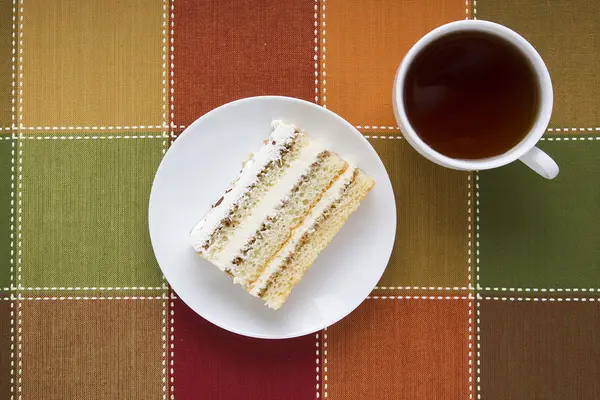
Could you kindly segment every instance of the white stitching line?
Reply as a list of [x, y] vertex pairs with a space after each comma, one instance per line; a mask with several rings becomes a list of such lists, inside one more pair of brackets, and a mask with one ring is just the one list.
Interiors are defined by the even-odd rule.
[[374, 290], [419, 290], [442, 291], [462, 291], [474, 289], [470, 286], [468, 287], [462, 286], [464, 287], [435, 287], [431, 286], [427, 287], [423, 286], [375, 286]]
[[[490, 286], [483, 287], [478, 285], [476, 290], [498, 291], [535, 292], [600, 292], [600, 288], [541, 288], [519, 287], [488, 287]], [[417, 290], [440, 291], [463, 291], [476, 289], [470, 285], [468, 286], [457, 287], [411, 286], [375, 286], [373, 290]]]
[[[600, 141], [600, 137], [584, 136], [578, 137], [543, 137], [539, 139], [542, 141]], [[403, 136], [385, 135], [364, 135], [365, 138], [370, 139], [381, 139], [396, 140], [400, 140], [404, 139]]]
[[[467, 206], [468, 216], [467, 220], [468, 238], [467, 254], [468, 258], [468, 266], [467, 270], [468, 276], [468, 283], [469, 287], [473, 287], [472, 274], [472, 252], [471, 248], [472, 244], [472, 219], [471, 215], [472, 211], [472, 174], [468, 174], [467, 186], [468, 196]], [[468, 377], [469, 399], [473, 399], [473, 301], [469, 298], [468, 311]], [[467, 7], [466, 11], [468, 20], [468, 0], [466, 1]]]
[[[162, 119], [164, 127], [162, 133], [163, 138], [162, 147], [162, 155], [164, 156], [167, 150], [168, 144], [168, 128], [167, 108], [168, 104], [167, 95], [167, 58], [168, 54], [167, 39], [168, 41], [167, 28], [168, 19], [167, 12], [167, 0], [162, 0], [162, 36], [161, 40], [162, 48]], [[167, 400], [167, 342], [167, 299], [164, 299], [161, 306], [162, 320], [162, 338], [161, 342], [162, 352], [162, 361], [161, 359], [162, 374], [161, 378], [162, 382], [162, 399]], [[162, 287], [166, 289], [166, 278], [162, 275], [163, 284]]]
[[323, 379], [324, 391], [324, 398], [328, 398], [328, 341], [327, 328], [326, 326], [323, 333], [324, 337], [323, 346], [323, 354], [324, 360], [323, 358], [324, 367], [323, 365], [324, 373]]
[[162, 67], [162, 86], [161, 90], [162, 94], [162, 124], [161, 128], [168, 129], [167, 107], [168, 103], [167, 98], [167, 56], [168, 52], [167, 47], [167, 0], [162, 0], [162, 19], [161, 24], [162, 32], [161, 43], [161, 47], [162, 55], [161, 53]]
[[[170, 88], [170, 121], [174, 121], [175, 105], [174, 77], [175, 57], [174, 30], [175, 26], [175, 0], [171, 0], [170, 3], [170, 65], [170, 82], [169, 80]], [[172, 129], [169, 135], [174, 138], [177, 136]], [[180, 128], [185, 128], [185, 125], [180, 125]], [[173, 124], [170, 124], [172, 128], [177, 125]]]
[[83, 291], [91, 290], [98, 291], [128, 290], [167, 290], [168, 288], [165, 283], [163, 286], [157, 287], [132, 286], [114, 287], [109, 286], [105, 287], [89, 287], [85, 286], [81, 287], [23, 287], [21, 286], [15, 289], [21, 290], [32, 291], [68, 291], [72, 290]]
[[[100, 140], [123, 139], [164, 139], [169, 136], [165, 133], [161, 134], [153, 135], [112, 135], [106, 136], [90, 135], [80, 135], [76, 136], [70, 135], [53, 136], [31, 135], [23, 135], [20, 137], [10, 135], [0, 136], [0, 140], [15, 140], [19, 139], [36, 140]], [[539, 140], [546, 141], [600, 141], [600, 136], [557, 137], [543, 137]], [[400, 135], [364, 135], [365, 138], [370, 139], [404, 140], [404, 137]], [[176, 138], [180, 135], [171, 130], [171, 138]], [[180, 128], [185, 128], [185, 125], [181, 125]]]
[[167, 331], [166, 333], [167, 325], [167, 300], [163, 299], [161, 308], [162, 320], [162, 338], [161, 342], [162, 350], [162, 358], [161, 362], [162, 372], [162, 396], [163, 400], [166, 400], [167, 396]]
[[176, 300], [177, 298], [175, 294], [163, 293], [159, 296], [118, 296], [27, 296], [25, 297], [20, 294], [16, 296], [12, 294], [8, 297], [1, 297], [0, 300], [11, 301], [15, 301], [15, 302], [28, 300], [37, 301], [47, 301], [51, 300], [55, 301], [72, 300], [170, 300]]
[[15, 153], [16, 147], [16, 143], [14, 140], [11, 144], [11, 182], [10, 205], [10, 285], [12, 286], [15, 282], [15, 276], [14, 272], [15, 268], [15, 223], [15, 183], [16, 177], [15, 172], [16, 160]]
[[[479, 182], [479, 172], [475, 171], [474, 176], [475, 174], [475, 264], [476, 270], [475, 285], [479, 287], [480, 277], [480, 246], [479, 242], [480, 234], [480, 228], [479, 224], [480, 218], [480, 211], [479, 207], [480, 205]], [[481, 400], [481, 350], [480, 320], [481, 316], [480, 303], [478, 300], [476, 303], [476, 351], [477, 355], [476, 364], [476, 387], [477, 399]], [[476, 19], [475, 7], [476, 5], [476, 0], [474, 0], [474, 19]]]
[[100, 130], [98, 131], [113, 130], [136, 130], [153, 129], [186, 128], [186, 125], [180, 125], [170, 124], [166, 123], [154, 125], [152, 124], [146, 125], [142, 124], [134, 125], [127, 125], [121, 126], [117, 125], [99, 126], [93, 125], [79, 126], [27, 126], [14, 124], [9, 127], [0, 127], [0, 130], [11, 131], [18, 130], [41, 131], [58, 131], [73, 130], [92, 131]]
[[587, 136], [567, 137], [562, 137], [556, 136], [554, 137], [543, 137], [539, 139], [542, 141], [592, 141], [596, 141], [600, 140], [600, 137]]
[[480, 322], [481, 315], [480, 306], [480, 302], [476, 300], [476, 352], [477, 356], [476, 363], [476, 385], [477, 399], [481, 399], [481, 385], [480, 387], [481, 379], [481, 345]]
[[471, 248], [472, 244], [472, 219], [471, 215], [472, 211], [472, 193], [472, 173], [468, 174], [467, 185], [468, 196], [467, 207], [468, 215], [467, 219], [468, 241], [467, 251], [468, 259], [468, 266], [467, 270], [468, 276], [468, 283], [469, 287], [473, 287], [472, 276], [472, 252]]
[[469, 299], [468, 308], [468, 377], [469, 395], [469, 399], [473, 399], [473, 303], [473, 299]]
[[316, 340], [316, 345], [315, 343], [316, 349], [316, 380], [315, 384], [316, 392], [316, 399], [320, 398], [320, 382], [319, 378], [320, 374], [320, 353], [319, 349], [320, 345], [320, 337], [318, 332], [315, 336]]
[[401, 130], [399, 126], [389, 126], [380, 125], [382, 126], [372, 125], [357, 125], [354, 127], [358, 129], [373, 130], [392, 130], [396, 131]]
[[[469, 18], [469, 0], [465, 0], [465, 19], [468, 20]], [[470, 396], [471, 398], [471, 393]]]
[[17, 395], [19, 400], [22, 398], [22, 304], [20, 300], [17, 303], [17, 367], [18, 365], [17, 374]]
[[101, 301], [106, 300], [168, 300], [169, 298], [167, 294], [163, 294], [160, 296], [108, 296], [104, 297], [100, 296], [41, 296], [19, 297], [20, 300], [47, 301], [54, 301], [77, 300], [97, 300]]
[[7, 300], [11, 300], [10, 307], [10, 396], [11, 400], [15, 399], [14, 398], [15, 378], [15, 343], [15, 320], [14, 303], [11, 295]]
[[[15, 177], [16, 179], [15, 170], [16, 160], [15, 156], [16, 146], [16, 141], [11, 141], [11, 176], [10, 180], [11, 184], [10, 193], [10, 285], [13, 286], [15, 282]], [[16, 111], [15, 107], [16, 99], [16, 59], [17, 11], [17, 0], [12, 0], [12, 28], [11, 69], [11, 124], [16, 125]], [[15, 318], [15, 313], [13, 296], [12, 294], [6, 299], [11, 301], [10, 306], [10, 400], [14, 400], [15, 392], [15, 359], [15, 327], [18, 323]], [[14, 139], [14, 132], [11, 132], [10, 139]], [[10, 288], [4, 288], [5, 291], [10, 290]]]
[[[11, 61], [11, 125], [16, 127], [16, 107], [15, 109], [16, 101], [16, 68], [17, 60], [16, 56], [17, 48], [16, 44], [17, 26], [17, 0], [13, 0], [12, 17], [12, 38]], [[3, 128], [8, 130], [11, 128]], [[11, 395], [11, 400], [12, 400], [12, 393]]]
[[[170, 68], [169, 72], [170, 76], [169, 82], [170, 102], [170, 121], [174, 121], [175, 105], [175, 98], [174, 83], [175, 77], [174, 73], [175, 67], [175, 44], [174, 40], [175, 18], [175, 0], [170, 0], [170, 33], [169, 37], [170, 47]], [[174, 301], [170, 301], [169, 318], [169, 328], [170, 332], [169, 339], [169, 371], [167, 375], [170, 395], [171, 400], [175, 400], [175, 395], [174, 390], [175, 386], [174, 373], [174, 347], [175, 331], [174, 324], [175, 318]], [[171, 137], [176, 138], [175, 132], [171, 129], [170, 134]], [[185, 128], [185, 125], [180, 125], [180, 128]], [[170, 124], [171, 126], [175, 126], [175, 124]]]
[[477, 4], [477, 0], [473, 0], [473, 19], [476, 20], [477, 20], [477, 10], [476, 8]]
[[318, 16], [318, 4], [319, 0], [314, 0], [315, 4], [314, 5], [314, 53], [315, 51], [314, 57], [315, 79], [315, 103], [318, 104], [319, 102], [319, 68], [318, 36], [319, 21]]
[[170, 399], [173, 400], [175, 399], [174, 388], [175, 384], [174, 377], [174, 347], [175, 327], [174, 329], [175, 317], [174, 303], [172, 300], [170, 303], [170, 326], [169, 324], [170, 332], [170, 345], [169, 343], [170, 351], [170, 357], [169, 361], [170, 369], [170, 374], [169, 378], [170, 382]]
[[325, 4], [326, 0], [322, 0], [322, 39], [321, 37], [322, 45], [321, 53], [322, 69], [321, 73], [322, 75], [322, 106], [327, 109], [326, 77], [326, 6]]
[[505, 296], [507, 297], [499, 296], [481, 296], [478, 294], [478, 300], [502, 301], [506, 301], [533, 302], [600, 302], [600, 298], [589, 297], [589, 298], [558, 297], [513, 297]]
[[364, 135], [365, 138], [370, 139], [378, 139], [401, 140], [404, 138], [401, 136], [387, 136], [381, 135], [383, 136], [375, 135]]
[[19, 56], [18, 58], [19, 62], [18, 87], [19, 85], [18, 96], [18, 117], [19, 125], [22, 126], [23, 116], [23, 53], [23, 29], [24, 11], [23, 0], [19, 0], [20, 7], [19, 8], [19, 29], [18, 33], [19, 39], [19, 49], [18, 47]]
[[367, 299], [380, 300], [472, 300], [473, 296], [470, 294], [467, 296], [409, 296], [367, 296]]
[[586, 131], [590, 132], [595, 131], [600, 131], [600, 127], [567, 127], [565, 128], [547, 128], [548, 133], [549, 132], [559, 132], [564, 131], [562, 132], [575, 131], [579, 131], [581, 132]]
[[[85, 131], [94, 130], [132, 130], [155, 129], [166, 129], [170, 128], [177, 129], [185, 129], [188, 125], [169, 123], [153, 124], [115, 125], [109, 125], [103, 126], [97, 125], [41, 126], [25, 126], [21, 124], [18, 127], [15, 123], [11, 126], [0, 127], [0, 130], [4, 130], [8, 131], [15, 130], [28, 130], [39, 131], [48, 130], [52, 131], [67, 130], [81, 130]], [[596, 132], [600, 131], [600, 127], [582, 127], [578, 128], [547, 128], [546, 132]], [[400, 131], [400, 126], [382, 125], [355, 125], [355, 128], [367, 130], [389, 130]], [[172, 51], [171, 53], [171, 59], [175, 59]], [[171, 63], [171, 69], [175, 65]], [[170, 76], [175, 76], [172, 72]], [[569, 140], [564, 137], [563, 140]], [[173, 37], [170, 41], [173, 42]], [[597, 140], [600, 140], [598, 136]]]
[[527, 288], [519, 287], [483, 287], [478, 285], [477, 290], [497, 291], [528, 292], [600, 292], [600, 288], [533, 288], [525, 287]]
[[9, 140], [20, 140], [24, 139], [29, 140], [101, 140], [124, 139], [163, 139], [167, 138], [166, 134], [164, 135], [121, 135], [99, 136], [70, 136], [66, 135], [58, 136], [37, 136], [23, 135], [22, 133], [20, 137], [15, 137], [7, 136], [0, 139]]
[[[527, 288], [519, 287], [483, 287], [478, 285], [476, 290], [501, 291], [533, 292], [600, 292], [600, 288], [533, 288], [525, 287]], [[437, 287], [429, 286], [431, 287], [419, 286], [375, 286], [373, 290], [420, 290], [443, 291], [459, 291], [472, 290], [475, 288], [471, 286], [465, 287]]]
[[161, 124], [153, 124], [145, 125], [141, 124], [120, 126], [117, 125], [99, 126], [92, 125], [88, 126], [80, 126], [82, 125], [74, 126], [21, 126], [17, 127], [3, 128], [7, 130], [9, 129], [32, 130], [131, 130], [154, 129], [167, 129], [170, 127], [165, 123]]
[[476, 286], [479, 287], [480, 277], [480, 245], [479, 241], [480, 237], [480, 228], [479, 224], [480, 220], [480, 204], [479, 181], [479, 172], [475, 170], [475, 254], [476, 276], [475, 280], [476, 282]]
[[[19, 140], [18, 149], [18, 197], [17, 201], [18, 206], [17, 215], [18, 227], [17, 242], [17, 275], [15, 282], [18, 286], [21, 282], [22, 256], [22, 238], [21, 234], [22, 228], [22, 142]], [[19, 51], [18, 63], [19, 67], [18, 82], [18, 118], [19, 124], [22, 124], [23, 114], [23, 31], [24, 11], [23, 0], [19, 0], [19, 22], [18, 26], [19, 46], [18, 53]], [[22, 308], [21, 301], [17, 301], [17, 363], [18, 367], [17, 374], [17, 399], [22, 400]], [[19, 131], [19, 137], [23, 136]]]
[[35, 301], [58, 300], [62, 301], [65, 300], [161, 300], [176, 299], [178, 298], [174, 295], [169, 296], [166, 292], [159, 296], [91, 296], [32, 296], [24, 297], [20, 294], [16, 297], [12, 294], [8, 297], [0, 297], [0, 301], [20, 301], [31, 300]]

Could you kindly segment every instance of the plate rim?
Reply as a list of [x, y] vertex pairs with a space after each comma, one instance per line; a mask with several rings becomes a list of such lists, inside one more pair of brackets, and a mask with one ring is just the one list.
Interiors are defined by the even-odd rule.
[[[362, 133], [352, 124], [336, 113], [318, 104], [294, 97], [272, 95], [252, 96], [230, 101], [212, 109], [199, 117], [187, 126], [167, 150], [162, 158], [153, 178], [148, 204], [148, 230], [155, 259], [166, 281], [178, 298], [203, 319], [220, 328], [239, 335], [252, 338], [274, 340], [297, 338], [318, 332], [335, 324], [349, 315], [368, 298], [369, 293], [344, 313], [322, 326], [317, 328], [312, 327], [304, 330], [289, 334], [276, 336], [243, 331], [233, 326], [229, 326], [208, 318], [180, 295], [176, 289], [177, 284], [173, 284], [158, 259], [155, 243], [152, 233], [153, 229], [152, 206], [156, 191], [156, 183], [161, 171], [164, 167], [172, 149], [183, 145], [181, 139], [187, 132], [192, 130], [204, 120], [209, 118], [213, 114], [234, 105], [259, 100], [281, 100], [294, 102], [312, 107], [318, 107], [320, 112], [324, 112], [350, 128], [354, 135], [360, 138], [363, 144], [374, 155], [382, 167], [390, 187], [390, 191], [393, 208], [393, 225], [392, 240], [385, 256], [386, 267], [389, 263], [396, 239], [397, 225], [397, 208], [394, 191], [388, 171], [376, 150]], [[386, 269], [382, 268], [377, 280], [379, 281]], [[174, 300], [169, 293], [168, 300]], [[376, 288], [376, 284], [369, 292]]]

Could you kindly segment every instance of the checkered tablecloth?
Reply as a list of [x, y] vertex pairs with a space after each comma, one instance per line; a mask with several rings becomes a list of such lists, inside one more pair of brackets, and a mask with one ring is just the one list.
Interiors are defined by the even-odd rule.
[[[584, 400], [600, 398], [600, 22], [600, 2], [593, 0], [198, 0], [8, 0], [0, 3], [0, 399], [452, 399], [555, 399]], [[316, 102], [342, 115], [366, 135], [385, 163], [395, 189], [399, 222], [394, 252], [385, 274], [370, 298], [344, 320], [315, 335], [280, 341], [253, 340], [223, 331], [197, 316], [171, 292], [154, 259], [147, 230], [147, 204], [153, 175], [168, 146], [196, 117], [229, 100], [261, 94], [282, 94]], [[443, 169], [418, 156], [402, 138], [392, 113], [391, 89], [394, 72], [408, 48], [427, 31], [446, 22], [468, 18], [494, 20], [519, 31], [536, 46], [547, 63], [554, 82], [555, 107], [549, 130], [539, 145], [562, 166], [557, 180], [545, 181], [518, 163], [494, 171], [469, 173]]]

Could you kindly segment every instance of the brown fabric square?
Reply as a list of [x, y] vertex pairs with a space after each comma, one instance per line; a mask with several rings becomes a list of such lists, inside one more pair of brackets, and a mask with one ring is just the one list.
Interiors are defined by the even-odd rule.
[[370, 141], [385, 164], [394, 188], [397, 207], [397, 229], [395, 245], [389, 264], [378, 286], [392, 287], [405, 286], [466, 287], [468, 283], [468, 240], [469, 215], [468, 211], [469, 189], [469, 173], [452, 170], [438, 166], [424, 158], [415, 151], [402, 139], [370, 139]]
[[10, 348], [11, 342], [11, 301], [7, 300], [6, 299], [9, 294], [0, 292], [0, 398], [5, 399], [10, 399], [11, 380], [11, 352]]
[[285, 95], [314, 101], [315, 95], [315, 0], [295, 0], [268, 2], [217, 0], [177, 0], [175, 11], [175, 61], [175, 100], [174, 105], [175, 123], [187, 125], [211, 109], [227, 102], [244, 97], [260, 95]]
[[469, 394], [468, 353], [468, 320], [469, 300], [387, 299], [372, 299], [366, 301], [350, 315], [327, 330], [325, 342], [326, 346], [324, 380], [327, 385], [326, 392], [328, 398], [341, 400], [376, 399], [467, 399]]
[[25, 300], [21, 302], [22, 322], [22, 393], [24, 399], [162, 399], [162, 353], [162, 300], [139, 300]]
[[503, 399], [583, 400], [600, 398], [600, 338], [600, 302], [553, 301], [519, 301], [481, 300], [478, 305], [480, 314], [481, 359], [480, 374], [481, 397], [486, 400]]

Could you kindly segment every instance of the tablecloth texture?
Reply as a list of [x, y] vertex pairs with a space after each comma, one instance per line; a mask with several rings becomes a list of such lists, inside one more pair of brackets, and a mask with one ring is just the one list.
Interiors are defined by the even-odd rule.
[[[0, 399], [483, 399], [600, 399], [600, 297], [600, 2], [593, 0], [329, 0], [237, 1], [219, 0], [10, 0], [0, 3]], [[252, 340], [223, 331], [198, 317], [170, 291], [155, 262], [147, 231], [147, 205], [152, 178], [167, 148], [191, 121], [214, 107], [237, 98], [266, 94], [288, 95], [315, 102], [345, 117], [370, 140], [388, 169], [397, 198], [398, 230], [391, 262], [374, 293], [351, 315], [320, 333], [283, 341]], [[556, 101], [549, 129], [539, 145], [561, 165], [560, 176], [550, 183], [518, 163], [492, 171], [469, 173], [443, 169], [418, 156], [402, 138], [392, 113], [391, 88], [395, 69], [414, 41], [438, 25], [467, 17], [497, 21], [522, 33], [540, 51], [552, 75]]]

